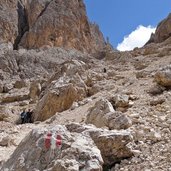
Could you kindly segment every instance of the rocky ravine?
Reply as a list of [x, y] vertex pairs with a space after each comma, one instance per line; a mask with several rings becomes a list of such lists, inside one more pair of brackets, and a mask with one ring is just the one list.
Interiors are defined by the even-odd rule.
[[[97, 27], [92, 29], [87, 19], [83, 2], [74, 0], [70, 2], [54, 0], [44, 1], [33, 0], [35, 1], [4, 1], [0, 4], [3, 8], [0, 19], [7, 20], [13, 15], [13, 24], [9, 21], [9, 26], [0, 25], [4, 32], [0, 33], [1, 38], [0, 51], [0, 152], [0, 169], [4, 171], [67, 171], [71, 170], [94, 171], [108, 170], [117, 171], [166, 171], [171, 170], [170, 162], [171, 136], [171, 49], [170, 36], [162, 40], [157, 45], [155, 41], [139, 49], [128, 52], [118, 52], [107, 47], [103, 49], [101, 45], [92, 46], [93, 40], [102, 39]], [[19, 116], [21, 110], [30, 108], [34, 110], [33, 119], [34, 123], [21, 124]], [[52, 34], [58, 35], [55, 28], [66, 28], [71, 22], [77, 29], [70, 30], [71, 34], [64, 34], [58, 29], [62, 38], [53, 36], [49, 46], [48, 36]], [[169, 29], [167, 21], [169, 17], [159, 25], [155, 35], [163, 35], [165, 31], [159, 27]], [[16, 40], [29, 50], [24, 49], [12, 50]], [[90, 48], [94, 51], [103, 51], [100, 54], [96, 53], [96, 58], [88, 53]], [[22, 26], [18, 27], [18, 21], [28, 22], [29, 28]], [[23, 30], [21, 41], [16, 37], [20, 34], [19, 28]], [[44, 27], [49, 17], [51, 18], [48, 28]], [[73, 44], [73, 39], [84, 43]], [[46, 140], [49, 136], [52, 141], [52, 145]], [[96, 33], [88, 39], [93, 29]], [[27, 20], [21, 16], [27, 14]], [[16, 5], [20, 10], [16, 13]], [[79, 17], [75, 23], [74, 17]], [[62, 40], [68, 40], [66, 45]], [[77, 13], [73, 12], [79, 7]], [[21, 18], [17, 20], [18, 14]], [[44, 34], [40, 36], [39, 31]], [[51, 45], [61, 47], [50, 47]], [[58, 16], [55, 21], [54, 16]], [[29, 40], [29, 36], [34, 37]], [[63, 42], [59, 44], [55, 41]], [[72, 47], [76, 49], [67, 49]]]

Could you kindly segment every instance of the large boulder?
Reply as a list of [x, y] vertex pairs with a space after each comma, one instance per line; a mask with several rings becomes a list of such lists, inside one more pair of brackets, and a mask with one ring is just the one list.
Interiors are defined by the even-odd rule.
[[108, 100], [104, 99], [100, 99], [100, 100], [96, 102], [94, 106], [90, 108], [86, 118], [86, 123], [95, 125], [97, 127], [107, 127], [110, 129], [115, 129], [119, 130], [121, 129], [125, 129], [129, 128], [132, 124], [132, 122], [130, 118], [121, 112], [117, 112], [114, 110], [112, 105]]
[[42, 92], [40, 101], [39, 101], [35, 111], [34, 118], [35, 121], [40, 120], [38, 121], [43, 121], [49, 118], [54, 115], [55, 115], [56, 112], [61, 112], [68, 109], [72, 106], [73, 102], [81, 100], [87, 96], [87, 88], [82, 78], [81, 77], [81, 73], [85, 73], [85, 69], [84, 67], [86, 66], [84, 62], [74, 60], [74, 61], [67, 62], [63, 64], [59, 72], [55, 73], [49, 81], [49, 85], [44, 92]]
[[93, 126], [87, 125], [81, 125], [77, 123], [71, 123], [67, 125], [66, 124], [67, 129], [71, 132], [75, 132], [85, 134], [86, 136], [89, 135], [93, 140], [97, 147], [101, 152], [102, 157], [104, 161], [104, 165], [110, 166], [117, 162], [118, 162], [125, 158], [129, 158], [129, 157], [133, 156], [132, 149], [131, 150], [128, 146], [128, 144], [132, 142], [133, 138], [130, 132], [126, 130], [119, 131], [113, 130], [110, 131], [108, 130], [97, 128]]
[[[8, 161], [6, 162], [1, 170], [3, 171], [8, 170], [19, 171], [27, 171], [25, 170], [31, 171], [35, 170], [40, 171], [50, 171], [54, 170], [59, 171], [72, 171], [85, 170], [94, 171], [94, 170], [98, 171], [102, 171], [103, 160], [101, 156], [100, 151], [95, 145], [93, 141], [89, 136], [85, 136], [82, 134], [75, 133], [71, 133], [67, 130], [65, 126], [52, 126], [45, 128], [35, 129], [21, 142]], [[57, 135], [62, 137], [61, 144], [54, 144], [54, 149], [51, 144], [48, 148], [48, 143], [46, 143], [47, 133], [52, 133], [52, 139], [56, 139]], [[61, 139], [58, 139], [58, 143], [59, 141]]]
[[4, 163], [1, 169], [3, 171], [7, 170], [20, 171], [34, 171], [32, 170], [41, 171], [77, 171], [81, 170], [96, 171], [102, 171], [104, 165], [111, 166], [125, 158], [132, 157], [133, 153], [132, 153], [130, 148], [128, 148], [128, 144], [132, 142], [132, 137], [129, 131], [110, 131], [96, 128], [96, 127], [88, 125], [82, 125], [74, 123], [71, 123], [65, 126], [57, 125], [46, 126], [48, 125], [42, 125], [42, 127], [34, 129], [19, 145], [6, 163]]
[[107, 126], [107, 121], [105, 115], [109, 113], [114, 113], [114, 110], [112, 105], [108, 100], [104, 99], [100, 99], [100, 100], [96, 102], [94, 106], [90, 108], [86, 118], [86, 123], [90, 124], [94, 124], [97, 127], [103, 127]]
[[61, 112], [71, 107], [74, 101], [78, 99], [77, 91], [73, 84], [55, 84], [53, 88], [49, 89], [46, 93], [39, 101], [37, 105], [36, 109], [34, 113], [34, 120], [37, 121], [43, 121], [49, 118], [54, 115], [55, 115], [56, 112]]
[[89, 23], [86, 15], [86, 11], [85, 6], [82, 0], [76, 1], [78, 0], [69, 0], [71, 1], [66, 0], [60, 1], [62, 0], [46, 0], [42, 1], [38, 0], [31, 0], [27, 2], [25, 7], [28, 18], [29, 30], [25, 34], [20, 42], [20, 46], [30, 49], [35, 48], [39, 48], [46, 45], [51, 46], [63, 47], [68, 49], [73, 48], [83, 51], [89, 52], [94, 51], [100, 48], [104, 47], [105, 43], [102, 33], [98, 30], [100, 29]]
[[160, 72], [159, 70], [155, 75], [155, 76], [154, 80], [160, 85], [166, 87], [171, 87], [171, 65], [169, 65], [165, 67], [161, 69], [160, 68]]

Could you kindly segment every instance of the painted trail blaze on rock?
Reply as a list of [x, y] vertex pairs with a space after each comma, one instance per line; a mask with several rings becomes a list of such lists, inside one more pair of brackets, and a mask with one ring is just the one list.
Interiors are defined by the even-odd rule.
[[45, 146], [48, 150], [49, 148], [54, 149], [57, 147], [58, 148], [60, 148], [62, 144], [62, 139], [61, 135], [58, 134], [57, 136], [52, 135], [52, 133], [48, 133], [46, 137], [45, 138], [45, 142], [44, 140]]
[[45, 139], [45, 146], [48, 150], [50, 148], [51, 144], [51, 140], [52, 134], [50, 133], [48, 133]]

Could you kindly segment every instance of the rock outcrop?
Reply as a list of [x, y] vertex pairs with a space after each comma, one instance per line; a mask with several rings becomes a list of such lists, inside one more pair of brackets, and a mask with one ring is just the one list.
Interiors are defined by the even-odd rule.
[[[103, 163], [109, 166], [119, 161], [123, 158], [132, 157], [132, 152], [126, 145], [131, 142], [132, 138], [129, 132], [120, 132], [103, 130], [90, 126], [83, 126], [76, 124], [71, 124], [66, 126], [56, 125], [58, 126], [50, 126], [46, 128], [36, 129], [31, 132], [19, 145], [8, 161], [5, 163], [1, 170], [4, 171], [7, 169], [12, 169], [15, 171], [22, 171], [29, 170], [27, 171], [37, 170], [41, 171], [45, 170], [50, 171], [50, 170], [69, 171], [87, 170], [94, 171], [92, 170], [102, 171]], [[57, 137], [58, 143], [53, 145], [52, 143], [49, 144], [46, 139], [51, 135], [50, 140], [52, 142], [54, 138], [55, 143]]]
[[152, 42], [156, 43], [160, 43], [164, 41], [170, 37], [171, 35], [171, 24], [170, 26], [171, 18], [171, 14], [169, 14], [168, 17], [161, 21], [158, 25], [156, 30], [154, 34], [152, 34], [150, 39], [147, 43], [147, 44], [150, 43], [154, 43]]
[[34, 0], [29, 1], [19, 0], [9, 1], [2, 0], [0, 3], [1, 10], [0, 13], [0, 44], [9, 42], [13, 44], [13, 48], [17, 49], [20, 47], [30, 49], [36, 49], [42, 47], [62, 47], [68, 49], [76, 49], [85, 52], [94, 53], [104, 48], [106, 44], [102, 34], [99, 29], [98, 25], [89, 23], [88, 19], [86, 15], [86, 11], [85, 6], [83, 0], [73, 0], [69, 1], [65, 0], [64, 1], [58, 0], [44, 0], [46, 1]]
[[0, 43], [9, 43], [9, 42], [13, 44], [14, 49], [17, 49], [19, 43], [21, 38], [25, 32], [26, 31], [28, 30], [27, 18], [25, 12], [24, 1], [22, 0], [15, 0], [11, 1], [7, 0], [1, 0], [0, 5], [1, 10], [0, 11]]
[[16, 8], [17, 6], [17, 0], [11, 1], [1, 0], [0, 5], [1, 10], [0, 11], [0, 43], [7, 43], [9, 42], [14, 43], [17, 36], [18, 30], [18, 16]]
[[26, 6], [26, 10], [28, 17], [29, 30], [25, 34], [22, 39], [19, 45], [23, 47], [28, 49], [39, 48], [43, 46], [47, 46], [54, 47], [54, 46], [67, 48], [68, 49], [74, 48], [83, 52], [94, 52], [104, 47], [105, 43], [104, 39], [101, 32], [99, 31], [98, 27], [89, 23], [86, 15], [86, 11], [85, 6], [82, 0], [76, 1], [78, 0], [69, 0], [71, 1], [66, 0], [60, 1], [62, 0], [47, 0], [43, 1], [37, 0], [30, 0], [32, 1], [27, 1]]

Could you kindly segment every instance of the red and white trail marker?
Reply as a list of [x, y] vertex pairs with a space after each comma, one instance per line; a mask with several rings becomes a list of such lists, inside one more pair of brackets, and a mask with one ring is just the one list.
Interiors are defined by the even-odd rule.
[[46, 137], [45, 138], [45, 142], [44, 140], [45, 146], [47, 149], [52, 148], [50, 149], [55, 150], [57, 148], [61, 148], [62, 144], [62, 138], [59, 134], [55, 135], [57, 134], [48, 133]]

